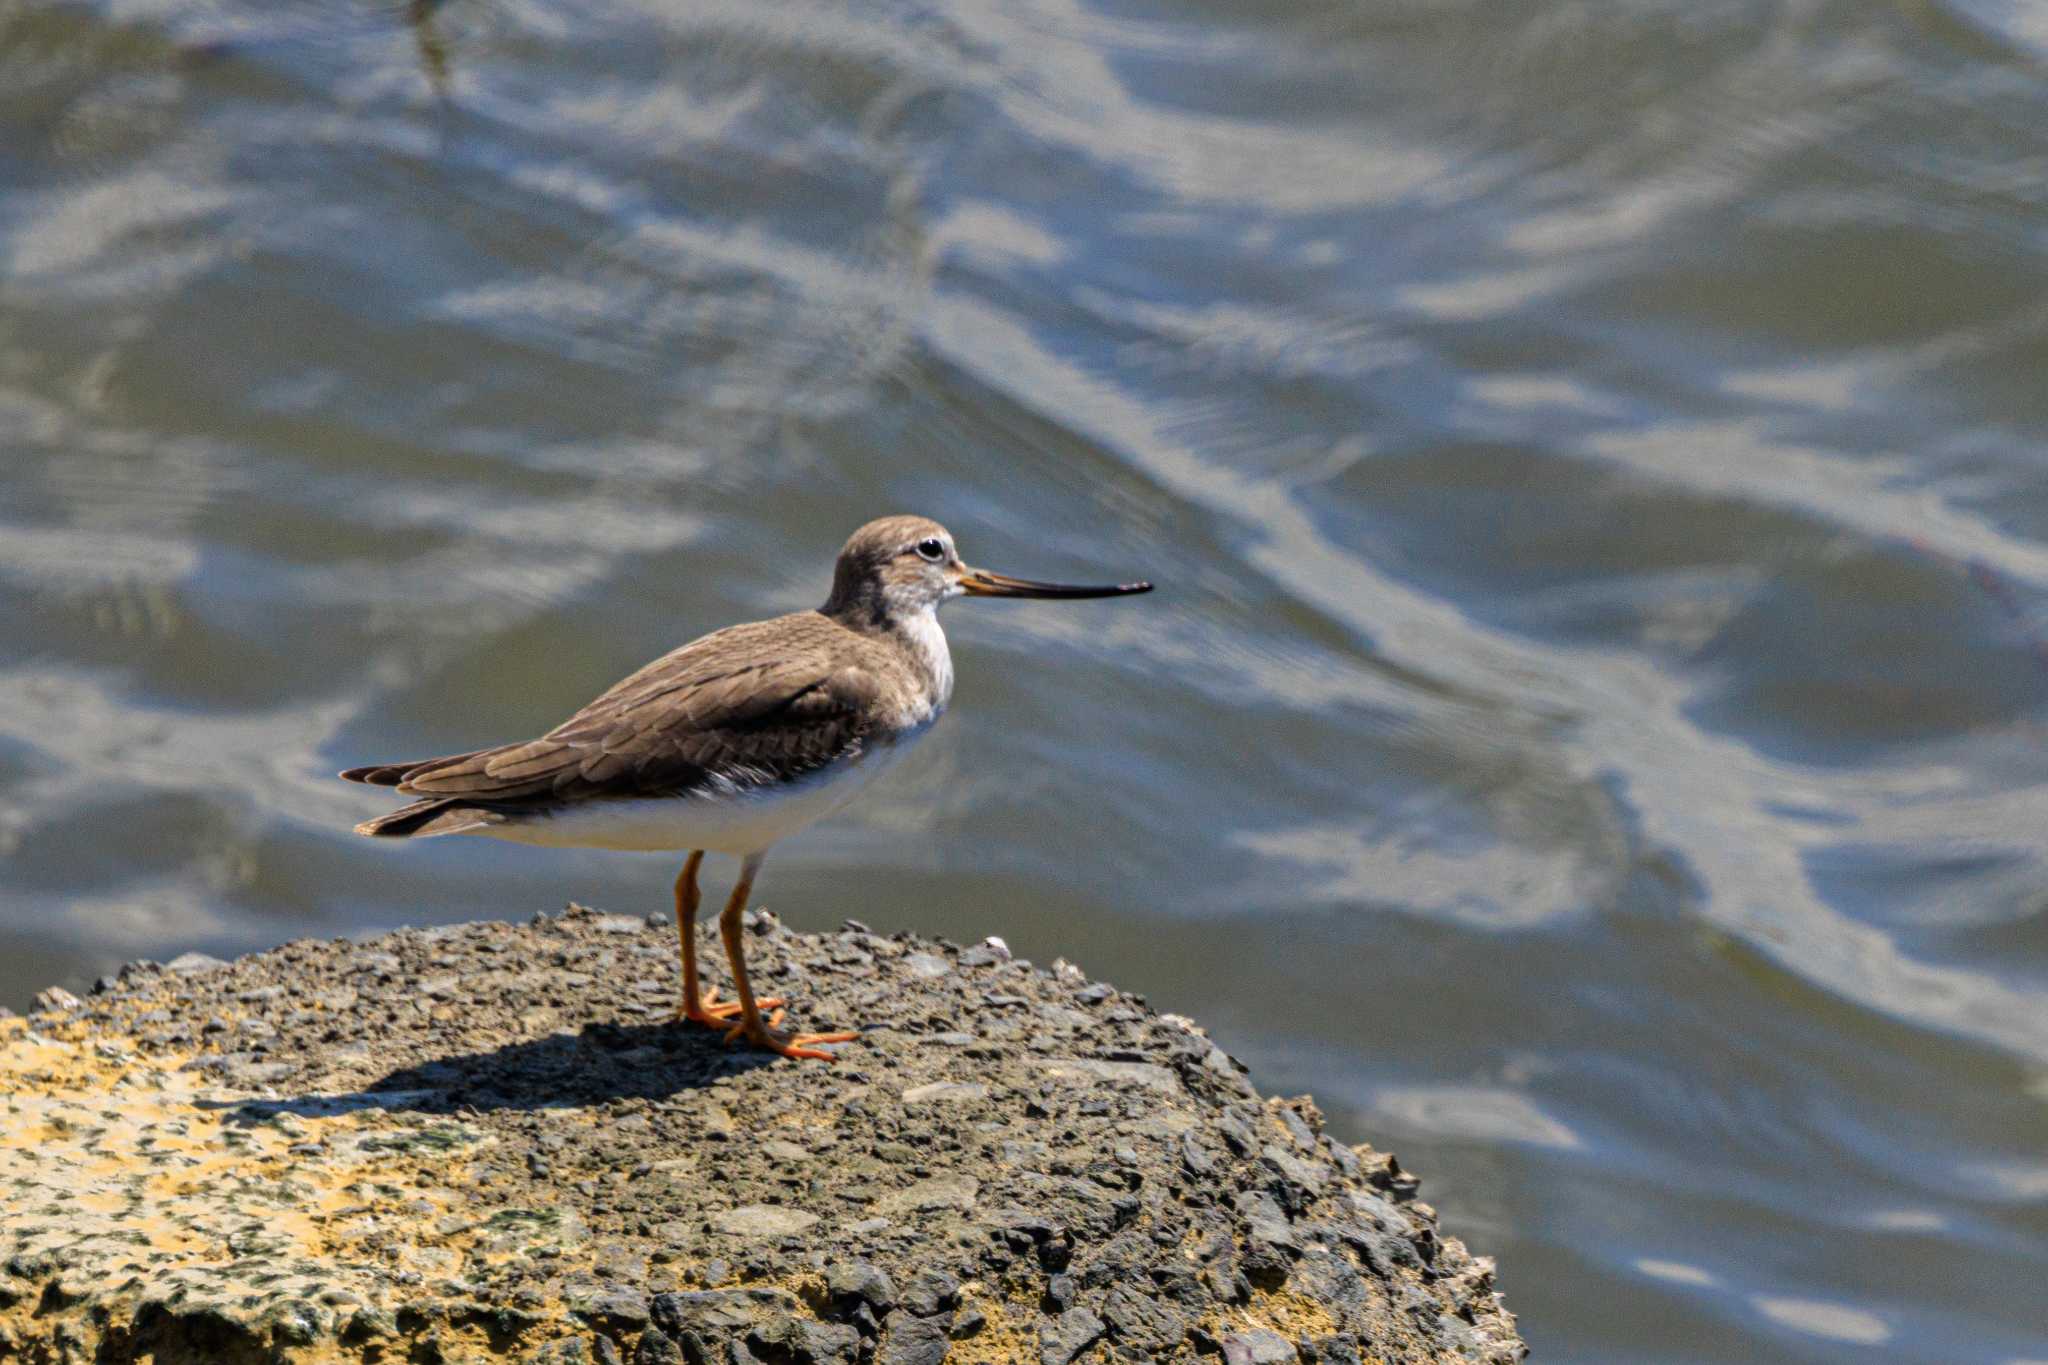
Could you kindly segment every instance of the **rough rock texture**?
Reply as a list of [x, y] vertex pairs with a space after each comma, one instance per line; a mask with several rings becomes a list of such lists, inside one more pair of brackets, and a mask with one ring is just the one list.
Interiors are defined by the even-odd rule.
[[48, 992], [29, 1019], [0, 1019], [0, 1359], [28, 1362], [461, 1361], [826, 1365], [1218, 1359], [1228, 1365], [1274, 1362], [1516, 1361], [1526, 1353], [1492, 1287], [1492, 1265], [1442, 1234], [1393, 1158], [1330, 1141], [1308, 1100], [1260, 1100], [1234, 1063], [1191, 1025], [1061, 965], [1036, 969], [992, 943], [970, 949], [865, 931], [803, 937], [751, 915], [750, 952], [765, 988], [792, 998], [800, 1026], [864, 1028], [833, 1064], [788, 1062], [725, 1046], [710, 1031], [670, 1022], [676, 979], [672, 924], [571, 909], [567, 915], [287, 946], [228, 964], [197, 956], [129, 967], [85, 1000]]

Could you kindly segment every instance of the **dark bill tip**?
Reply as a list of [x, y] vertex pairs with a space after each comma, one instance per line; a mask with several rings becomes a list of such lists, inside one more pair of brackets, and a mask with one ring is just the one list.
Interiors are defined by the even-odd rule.
[[1153, 584], [1143, 581], [1109, 585], [1071, 585], [1028, 580], [983, 570], [970, 570], [960, 580], [962, 588], [970, 595], [1052, 599], [1083, 599], [1138, 594], [1151, 591]]

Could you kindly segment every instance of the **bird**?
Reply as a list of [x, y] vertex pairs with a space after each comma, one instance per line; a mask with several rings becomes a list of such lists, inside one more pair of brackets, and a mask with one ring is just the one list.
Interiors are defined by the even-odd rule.
[[[1090, 586], [1033, 581], [967, 566], [947, 528], [924, 516], [892, 514], [854, 530], [837, 555], [830, 594], [819, 608], [719, 629], [682, 645], [627, 676], [539, 738], [434, 758], [349, 768], [338, 776], [418, 799], [356, 826], [357, 834], [385, 839], [475, 835], [531, 845], [688, 854], [673, 887], [681, 988], [675, 1019], [715, 1029], [785, 1058], [832, 1060], [824, 1046], [854, 1041], [858, 1032], [784, 1033], [784, 1000], [754, 996], [744, 958], [742, 917], [769, 847], [839, 810], [898, 762], [945, 713], [955, 672], [936, 609], [957, 596], [1063, 599], [1101, 598], [1150, 592], [1149, 581]], [[699, 869], [707, 850], [737, 857], [739, 873], [718, 922], [737, 998], [726, 1002], [700, 983], [695, 947]]]

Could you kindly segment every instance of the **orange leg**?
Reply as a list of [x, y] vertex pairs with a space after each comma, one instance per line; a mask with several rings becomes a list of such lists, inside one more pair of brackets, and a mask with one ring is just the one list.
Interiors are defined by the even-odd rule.
[[[703, 856], [703, 850], [692, 851], [675, 883], [675, 912], [679, 935], [682, 976], [682, 996], [675, 1017], [678, 1021], [688, 1020], [711, 1027], [725, 1028], [732, 1015], [740, 1012], [739, 1002], [716, 1002], [716, 988], [700, 992], [695, 947], [695, 926], [700, 904], [697, 875]], [[771, 1008], [781, 1004], [780, 999], [761, 1002]]]
[[786, 1057], [833, 1061], [833, 1054], [808, 1044], [850, 1042], [859, 1036], [852, 1031], [790, 1035], [781, 1033], [774, 1027], [784, 1016], [778, 1008], [771, 1022], [763, 1020], [760, 1007], [774, 1008], [782, 1002], [773, 999], [757, 1002], [752, 993], [744, 960], [742, 919], [763, 855], [756, 853], [744, 859], [739, 879], [719, 919], [721, 935], [734, 977], [742, 1020], [729, 1028], [725, 1039], [730, 1043], [742, 1037], [757, 1046]]

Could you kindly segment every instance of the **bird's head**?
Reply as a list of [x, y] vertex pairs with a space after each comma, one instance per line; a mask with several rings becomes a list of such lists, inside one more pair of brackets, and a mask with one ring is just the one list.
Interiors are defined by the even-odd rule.
[[854, 532], [842, 548], [836, 564], [832, 593], [823, 610], [828, 615], [872, 625], [884, 625], [933, 611], [942, 602], [961, 595], [1045, 598], [1089, 598], [1142, 593], [1152, 589], [1148, 582], [1090, 586], [1037, 582], [969, 567], [961, 560], [950, 531], [929, 518], [900, 514], [871, 521]]

